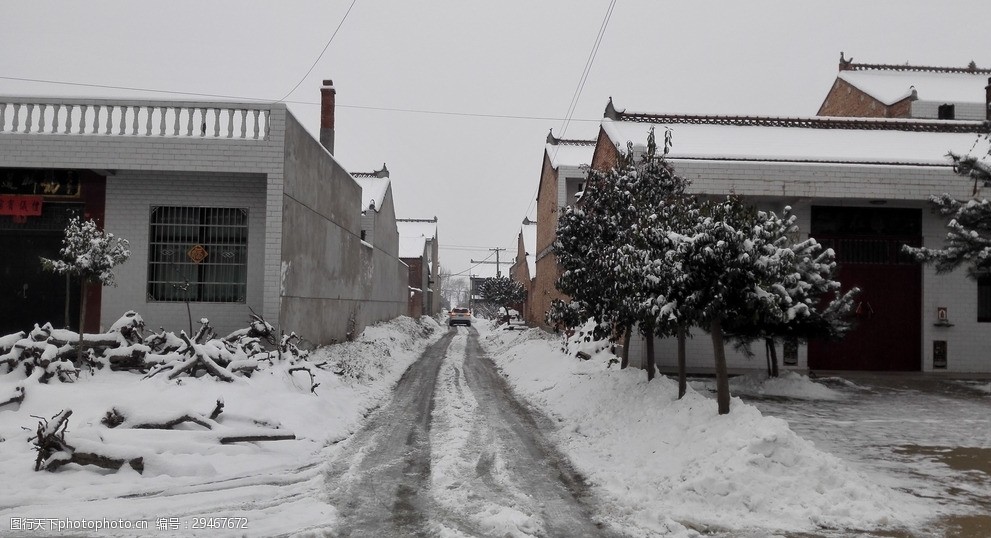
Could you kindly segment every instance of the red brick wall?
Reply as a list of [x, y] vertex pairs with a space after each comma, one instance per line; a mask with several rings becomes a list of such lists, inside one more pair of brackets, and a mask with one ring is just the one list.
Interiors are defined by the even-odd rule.
[[[409, 284], [410, 288], [416, 288], [422, 290], [423, 284], [423, 262], [422, 258], [402, 258], [402, 261], [406, 263], [409, 267]], [[423, 313], [423, 291], [411, 290], [409, 301], [408, 316], [418, 319]]]
[[591, 164], [592, 168], [598, 170], [608, 170], [616, 166], [620, 155], [619, 150], [608, 136], [603, 129], [600, 129]]
[[528, 323], [537, 326], [544, 326], [544, 316], [553, 298], [561, 298], [560, 293], [555, 289], [554, 284], [559, 276], [556, 267], [556, 259], [552, 253], [548, 253], [541, 259], [540, 254], [548, 250], [556, 239], [556, 230], [558, 219], [558, 171], [553, 168], [545, 150], [537, 201], [537, 214], [536, 267], [536, 275], [532, 275], [533, 281], [529, 295], [530, 300], [526, 314]]
[[907, 98], [888, 106], [845, 81], [837, 78], [817, 114], [818, 116], [905, 118], [910, 117], [911, 100]]

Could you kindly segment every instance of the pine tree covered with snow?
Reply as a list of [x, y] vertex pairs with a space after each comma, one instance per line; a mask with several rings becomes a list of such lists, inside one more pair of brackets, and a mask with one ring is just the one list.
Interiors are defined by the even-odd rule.
[[[930, 197], [931, 206], [942, 216], [950, 219], [947, 225], [948, 230], [943, 247], [938, 249], [904, 246], [902, 250], [922, 262], [933, 264], [938, 273], [948, 273], [964, 265], [972, 278], [991, 272], [991, 201], [982, 198], [960, 201], [945, 193]], [[954, 171], [958, 174], [974, 180], [974, 194], [978, 192], [978, 185], [991, 183], [991, 134], [982, 134], [976, 142], [970, 153], [963, 155], [952, 152], [948, 154], [954, 163]]]
[[665, 293], [656, 298], [659, 319], [677, 319], [681, 327], [690, 324], [707, 330], [712, 338], [717, 379], [717, 400], [720, 415], [729, 413], [730, 399], [724, 342], [732, 338], [748, 340], [778, 336], [806, 336], [822, 333], [842, 333], [847, 327], [843, 320], [851, 305], [854, 291], [849, 292], [820, 311], [819, 304], [822, 294], [839, 290], [839, 283], [831, 279], [836, 266], [831, 251], [825, 251], [812, 239], [794, 245], [788, 236], [794, 228], [794, 216], [787, 215], [783, 220], [772, 213], [757, 211], [737, 196], [730, 196], [722, 201], [698, 201], [694, 223], [680, 233], [668, 232], [675, 247], [656, 278], [669, 282]]
[[[590, 170], [583, 194], [577, 205], [566, 207], [558, 221], [557, 238], [554, 248], [563, 272], [556, 287], [569, 296], [596, 321], [601, 332], [612, 337], [629, 332], [635, 325], [644, 336], [653, 335], [654, 328], [651, 299], [655, 294], [647, 277], [650, 261], [665, 254], [644, 234], [655, 226], [665, 208], [675, 207], [688, 182], [677, 175], [663, 157], [669, 147], [670, 137], [666, 136], [664, 154], [658, 154], [654, 134], [651, 129], [643, 157], [637, 161], [631, 144], [620, 157], [617, 166], [607, 171]], [[647, 371], [648, 379], [654, 378], [653, 355], [649, 348]]]
[[487, 279], [479, 285], [479, 293], [483, 299], [504, 307], [507, 311], [515, 305], [522, 303], [526, 298], [526, 291], [522, 284], [510, 278], [501, 276]]
[[849, 316], [858, 290], [854, 288], [840, 295], [840, 283], [834, 279], [836, 272], [835, 255], [831, 249], [825, 249], [813, 238], [795, 242], [794, 238], [798, 231], [797, 218], [787, 206], [782, 217], [770, 212], [757, 212], [752, 230], [753, 238], [750, 243], [759, 265], [764, 269], [763, 280], [754, 285], [766, 310], [759, 310], [753, 318], [740, 317], [726, 320], [725, 327], [727, 333], [750, 354], [749, 346], [754, 341], [762, 339], [767, 343], [770, 376], [778, 376], [777, 358], [773, 340], [788, 339], [804, 342], [811, 338], [841, 338], [851, 327]]

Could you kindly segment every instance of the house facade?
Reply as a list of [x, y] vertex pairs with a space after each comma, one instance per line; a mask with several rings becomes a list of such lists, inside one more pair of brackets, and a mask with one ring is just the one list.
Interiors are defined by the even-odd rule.
[[[125, 310], [137, 310], [151, 327], [188, 328], [187, 301], [194, 320], [205, 317], [221, 333], [245, 326], [250, 310], [318, 345], [345, 339], [371, 322], [393, 318], [406, 310], [405, 291], [372, 270], [374, 255], [361, 241], [361, 188], [332, 155], [334, 88], [325, 80], [321, 132], [331, 134], [328, 147], [312, 137], [283, 104], [141, 100], [0, 97], [0, 195], [15, 208], [25, 203], [29, 210], [0, 216], [0, 241], [19, 262], [4, 261], [0, 269], [23, 296], [20, 304], [6, 303], [2, 306], [3, 331], [29, 329], [31, 324], [48, 322], [73, 327], [78, 303], [69, 303], [70, 318], [65, 319], [65, 287], [64, 281], [45, 275], [32, 263], [40, 255], [57, 257], [65, 222], [74, 215], [95, 218], [106, 230], [130, 241], [131, 259], [117, 269], [118, 288], [90, 287], [87, 332], [111, 325]], [[367, 300], [381, 289], [388, 290], [379, 302]], [[23, 305], [34, 301], [40, 308], [28, 311]], [[39, 292], [61, 288], [62, 295]]]
[[437, 217], [429, 219], [397, 219], [399, 234], [399, 251], [402, 261], [408, 265], [408, 315], [415, 318], [423, 315], [432, 316], [440, 313], [440, 302], [441, 298], [439, 276], [438, 238]]
[[816, 114], [822, 116], [939, 119], [982, 120], [987, 118], [987, 100], [991, 69], [978, 68], [973, 62], [967, 67], [953, 67], [855, 63], [852, 58], [847, 61], [841, 52], [838, 75]]
[[558, 139], [549, 133], [545, 142], [537, 198], [536, 233], [534, 251], [534, 271], [531, 275], [533, 281], [528, 295], [530, 303], [526, 313], [528, 324], [546, 327], [545, 315], [555, 299], [564, 300], [568, 299], [554, 286], [561, 272], [553, 251], [559, 213], [565, 206], [574, 204], [587, 176], [586, 167], [591, 164], [595, 141]]
[[[613, 167], [621, 149], [632, 141], [636, 153], [642, 153], [649, 129], [672, 130], [674, 145], [668, 157], [677, 173], [693, 181], [689, 192], [717, 196], [740, 194], [757, 207], [780, 213], [788, 205], [797, 216], [802, 238], [811, 236], [836, 252], [839, 278], [845, 288], [856, 286], [862, 289], [856, 310], [857, 327], [843, 342], [814, 342], [778, 350], [789, 367], [834, 370], [862, 370], [991, 372], [985, 351], [991, 340], [985, 324], [990, 320], [991, 294], [960, 271], [943, 276], [900, 255], [901, 244], [940, 246], [945, 235], [945, 220], [928, 210], [928, 196], [945, 192], [962, 199], [972, 196], [973, 183], [956, 175], [945, 155], [948, 150], [966, 152], [984, 129], [984, 122], [899, 119], [742, 117], [652, 114], [617, 110], [609, 101], [591, 163], [596, 169]], [[711, 341], [697, 330], [688, 343], [688, 368], [711, 369]], [[674, 368], [675, 341], [657, 339], [657, 360], [661, 368]], [[764, 359], [752, 359], [727, 348], [728, 366], [739, 369], [762, 368]], [[643, 340], [633, 338], [630, 351], [631, 363], [636, 364], [646, 356]]]
[[536, 274], [536, 249], [537, 223], [526, 218], [522, 222], [520, 231], [517, 237], [517, 250], [515, 260], [510, 269], [510, 278], [522, 285], [526, 291], [526, 298], [522, 306], [521, 314], [528, 323], [535, 324], [536, 315], [533, 311], [533, 301], [532, 297], [534, 290], [533, 281]]

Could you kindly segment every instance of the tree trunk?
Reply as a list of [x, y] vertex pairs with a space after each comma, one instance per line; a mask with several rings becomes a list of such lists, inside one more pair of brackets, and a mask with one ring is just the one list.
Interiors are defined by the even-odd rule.
[[683, 398], [687, 391], [686, 366], [686, 333], [684, 327], [679, 327], [677, 331], [677, 363], [678, 371], [679, 399]]
[[717, 317], [710, 322], [710, 332], [714, 348], [714, 353], [716, 376], [718, 414], [722, 415], [730, 413], [730, 396], [728, 382], [728, 375], [723, 337], [721, 325], [721, 318]]
[[621, 364], [620, 368], [623, 369], [627, 368], [629, 364], [629, 348], [631, 337], [632, 327], [626, 327], [624, 330], [623, 343], [623, 347], [621, 359]]
[[79, 318], [79, 341], [77, 357], [77, 367], [83, 364], [84, 346], [84, 337], [85, 317], [87, 301], [87, 288], [85, 279], [81, 279], [80, 289], [81, 289], [80, 313]]
[[655, 364], [654, 338], [652, 326], [648, 326], [645, 336], [646, 342], [646, 352], [647, 350], [646, 366], [648, 382], [654, 378], [656, 369]]
[[65, 296], [66, 296], [64, 308], [64, 323], [63, 327], [69, 330], [70, 324], [70, 307], [71, 285], [71, 279], [68, 273], [65, 276]]
[[772, 338], [765, 339], [768, 352], [769, 370], [769, 376], [773, 378], [779, 377], [778, 358], [777, 358], [775, 342]]
[[772, 368], [770, 354], [771, 353], [768, 342], [768, 339], [765, 339], [765, 353], [766, 365], [768, 377], [772, 377]]

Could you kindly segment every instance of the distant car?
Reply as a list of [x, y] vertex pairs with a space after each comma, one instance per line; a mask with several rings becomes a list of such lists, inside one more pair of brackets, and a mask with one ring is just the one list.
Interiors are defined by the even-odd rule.
[[469, 309], [465, 308], [453, 308], [449, 314], [449, 326], [453, 326], [459, 324], [471, 327], [471, 313]]

